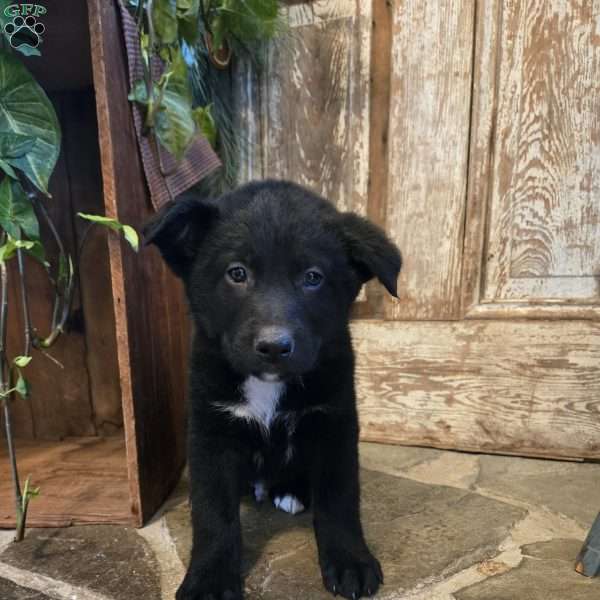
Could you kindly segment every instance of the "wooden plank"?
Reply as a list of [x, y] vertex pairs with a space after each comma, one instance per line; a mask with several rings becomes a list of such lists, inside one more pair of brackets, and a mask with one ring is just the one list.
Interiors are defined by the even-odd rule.
[[363, 439], [410, 445], [421, 445], [484, 452], [515, 453], [525, 455], [600, 459], [600, 323], [579, 321], [540, 321], [534, 324], [528, 321], [405, 322], [357, 321], [351, 327], [357, 355], [357, 389]]
[[251, 181], [263, 179], [263, 169], [261, 147], [261, 135], [262, 127], [260, 117], [259, 76], [251, 61], [242, 58], [234, 61], [231, 67], [233, 73], [232, 78], [234, 91], [232, 101], [236, 129], [240, 134], [241, 143], [239, 151], [237, 181], [240, 185]]
[[[107, 239], [108, 231], [104, 228], [90, 225], [88, 221], [75, 218], [75, 231], [77, 247], [84, 252], [78, 257], [83, 326], [85, 335], [85, 357], [89, 380], [94, 423], [98, 434], [110, 435], [122, 431], [123, 423], [115, 331], [115, 317], [114, 313]], [[64, 113], [69, 117], [63, 120], [63, 142], [70, 181], [73, 214], [79, 213], [104, 214], [97, 125], [93, 90], [89, 88], [83, 92], [66, 94], [63, 100]]]
[[484, 255], [485, 229], [491, 182], [492, 145], [495, 134], [495, 100], [497, 96], [497, 81], [496, 72], [498, 28], [501, 3], [497, 0], [491, 0], [487, 2], [478, 2], [475, 27], [475, 49], [472, 103], [472, 121], [470, 141], [470, 152], [466, 217], [467, 226], [464, 232], [464, 245], [462, 279], [461, 312], [462, 316], [480, 304], [482, 282], [485, 263]]
[[[189, 333], [189, 326], [184, 319], [182, 286], [167, 270], [155, 249], [146, 249], [139, 258], [124, 243], [112, 238], [109, 243], [118, 355], [133, 522], [140, 526], [159, 507], [177, 481], [185, 458], [184, 403], [186, 364], [181, 337]], [[115, 2], [89, 0], [88, 4], [105, 208], [107, 213], [139, 229], [152, 213], [143, 174], [128, 101], [128, 88], [124, 46]]]
[[[389, 165], [389, 147], [388, 142], [391, 84], [392, 7], [392, 3], [385, 0], [373, 0], [372, 7], [371, 59], [370, 90], [369, 165], [367, 216], [373, 222], [384, 228], [387, 214]], [[383, 317], [386, 294], [379, 282], [374, 281], [367, 283], [365, 293], [366, 301], [354, 303], [352, 314], [353, 318], [374, 318]]]
[[472, 73], [473, 31], [475, 4], [473, 0], [451, 0], [442, 3], [407, 0], [394, 4], [391, 99], [389, 194], [387, 228], [405, 256], [405, 265], [399, 281], [400, 301], [389, 301], [386, 316], [392, 319], [453, 319], [459, 317], [463, 228], [466, 190]]
[[43, 57], [33, 56], [27, 57], [20, 54], [19, 57], [46, 91], [59, 92], [84, 89], [92, 85], [90, 46], [87, 24], [86, 2], [69, 0], [52, 0], [51, 3], [42, 3], [49, 10], [37, 19], [45, 26], [42, 43], [39, 49]]
[[521, 302], [499, 303], [484, 303], [469, 307], [464, 316], [469, 319], [571, 319], [600, 320], [600, 307], [591, 305], [578, 305], [566, 301], [562, 303]]
[[263, 159], [265, 176], [292, 179], [313, 189], [332, 201], [341, 209], [366, 214], [369, 152], [369, 98], [371, 2], [357, 3], [352, 0], [339, 0], [335, 2], [310, 2], [288, 7], [291, 35], [282, 41], [271, 45], [262, 86], [262, 109], [264, 117]]
[[[475, 159], [488, 163], [487, 174], [477, 167], [479, 176], [490, 179], [484, 227], [477, 227], [487, 240], [482, 250], [483, 267], [478, 271], [483, 283], [478, 301], [497, 305], [488, 310], [509, 312], [510, 302], [555, 305], [556, 318], [561, 316], [560, 304], [581, 306], [581, 312], [598, 305], [597, 265], [600, 259], [600, 239], [597, 234], [600, 217], [600, 206], [595, 199], [600, 188], [599, 113], [600, 36], [597, 31], [597, 16], [600, 3], [578, 3], [567, 0], [559, 0], [551, 3], [537, 0], [526, 5], [513, 1], [501, 3], [496, 13], [481, 17], [482, 21], [491, 17], [494, 24], [483, 25], [483, 36], [477, 57], [479, 74], [495, 72], [496, 86], [479, 85], [474, 99], [482, 109], [475, 117], [484, 121], [474, 125], [482, 134], [493, 133], [487, 142], [489, 157], [484, 157], [482, 144], [478, 144]], [[479, 134], [476, 141], [483, 142], [483, 136]]]
[[[27, 523], [29, 527], [61, 527], [79, 524], [104, 523], [129, 524], [131, 520], [129, 505], [127, 472], [125, 456], [125, 444], [122, 437], [101, 438], [90, 437], [86, 438], [68, 438], [60, 442], [52, 442], [16, 440], [19, 471], [23, 474], [31, 475], [32, 484], [41, 488], [41, 495], [30, 502]], [[0, 449], [0, 528], [13, 528], [15, 523], [13, 493], [6, 448], [2, 445]]]

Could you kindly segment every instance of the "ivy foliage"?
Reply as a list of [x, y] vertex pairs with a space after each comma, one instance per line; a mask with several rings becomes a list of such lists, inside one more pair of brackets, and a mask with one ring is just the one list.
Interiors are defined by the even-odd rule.
[[224, 0], [216, 2], [208, 2], [206, 16], [209, 31], [212, 33], [214, 46], [221, 49], [225, 44], [231, 45], [237, 41], [244, 43], [252, 43], [270, 39], [275, 36], [280, 26], [279, 9], [279, 2], [275, 0]]
[[41, 192], [48, 195], [48, 182], [59, 155], [61, 134], [57, 116], [51, 103], [43, 90], [16, 56], [6, 51], [1, 51], [0, 58], [0, 159], [3, 170], [13, 178], [15, 175], [14, 168], [20, 169]]
[[[214, 115], [215, 102], [196, 106], [190, 87], [190, 80], [197, 69], [197, 48], [210, 48], [215, 63], [225, 68], [230, 57], [232, 48], [250, 50], [257, 44], [269, 40], [281, 29], [280, 0], [130, 0], [130, 6], [139, 25], [141, 52], [144, 65], [144, 77], [133, 85], [129, 98], [144, 107], [146, 131], [152, 131], [162, 146], [177, 158], [181, 159], [196, 135], [203, 135], [215, 149], [219, 150], [219, 131], [217, 124], [222, 120], [220, 115]], [[153, 65], [159, 60], [163, 68], [161, 77], [156, 81], [152, 79]], [[219, 64], [217, 57], [224, 51], [226, 62]]]

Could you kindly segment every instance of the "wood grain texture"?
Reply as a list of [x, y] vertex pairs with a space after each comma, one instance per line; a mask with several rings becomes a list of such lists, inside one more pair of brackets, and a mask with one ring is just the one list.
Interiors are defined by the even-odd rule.
[[288, 8], [291, 36], [282, 42], [271, 45], [262, 86], [262, 106], [264, 125], [263, 155], [264, 175], [292, 179], [315, 190], [329, 199], [341, 209], [366, 214], [369, 149], [369, 97], [371, 2], [359, 3], [349, 0], [338, 0], [334, 2], [305, 3]]
[[[156, 251], [147, 248], [139, 257], [122, 242], [113, 237], [109, 241], [111, 274], [114, 303], [118, 359], [127, 452], [132, 522], [140, 526], [161, 504], [177, 480], [185, 459], [184, 402], [187, 358], [184, 353], [185, 341], [189, 332], [181, 285], [169, 272]], [[102, 0], [89, 0], [88, 4], [104, 197], [106, 213], [139, 229], [152, 213], [144, 179], [129, 106], [125, 56], [116, 3]]]
[[89, 89], [81, 92], [65, 95], [63, 102], [63, 113], [66, 118], [62, 121], [63, 139], [72, 200], [72, 210], [77, 248], [82, 253], [77, 256], [81, 302], [81, 309], [78, 319], [84, 332], [86, 369], [88, 374], [94, 426], [98, 435], [111, 435], [122, 431], [123, 423], [115, 331], [115, 322], [108, 250], [108, 229], [96, 226], [90, 226], [89, 222], [75, 216], [77, 212], [96, 214], [104, 214], [95, 101], [93, 90]]
[[356, 373], [362, 436], [366, 440], [502, 453], [507, 452], [527, 455], [600, 458], [600, 324], [580, 321], [550, 322], [509, 321], [461, 322], [397, 322], [357, 321], [351, 327], [357, 355]]
[[487, 240], [484, 248], [481, 299], [483, 303], [523, 302], [592, 305], [600, 305], [600, 204], [597, 199], [600, 188], [600, 35], [598, 21], [600, 3], [564, 0], [521, 2], [513, 0], [498, 4], [495, 32], [488, 31], [488, 38], [481, 41], [491, 49], [481, 53], [481, 60], [493, 60], [481, 66], [479, 70], [494, 68], [498, 86], [493, 90], [479, 89], [480, 94], [494, 94], [493, 100], [480, 101], [494, 104], [492, 152], [486, 226]]
[[33, 56], [27, 57], [20, 53], [19, 57], [46, 91], [61, 92], [85, 89], [92, 85], [92, 76], [90, 68], [90, 45], [87, 24], [87, 13], [86, 2], [69, 0], [53, 0], [41, 4], [47, 8], [47, 12], [39, 19], [44, 25], [43, 42], [39, 49], [43, 57]]
[[468, 153], [473, 42], [474, 4], [473, 0], [449, 0], [445, 2], [423, 2], [415, 0], [394, 3], [392, 63], [389, 172], [387, 229], [404, 254], [405, 260], [399, 283], [400, 301], [390, 301], [386, 312], [389, 319], [454, 319], [459, 317], [463, 231]]
[[[30, 474], [33, 485], [41, 487], [42, 494], [30, 502], [28, 514], [28, 527], [62, 527], [79, 524], [103, 523], [130, 524], [127, 471], [125, 456], [125, 444], [122, 437], [101, 438], [89, 437], [84, 438], [68, 438], [60, 442], [52, 442], [17, 440], [16, 444], [19, 470], [23, 474]], [[15, 524], [13, 493], [5, 445], [0, 446], [0, 528], [13, 528]]]
[[470, 137], [467, 201], [464, 236], [461, 305], [461, 316], [464, 316], [480, 306], [484, 264], [485, 231], [491, 183], [490, 172], [493, 158], [492, 151], [495, 132], [495, 100], [497, 96], [497, 82], [496, 72], [499, 14], [501, 3], [497, 0], [477, 3], [475, 30], [475, 48], [472, 102], [471, 132]]
[[[385, 230], [388, 198], [389, 163], [389, 136], [391, 80], [392, 12], [392, 3], [385, 0], [374, 0], [372, 4], [371, 61], [370, 88], [369, 163], [367, 217]], [[383, 318], [385, 308], [386, 292], [377, 280], [367, 283], [364, 292], [364, 301], [355, 302], [352, 313], [353, 318]]]
[[242, 182], [267, 177], [291, 179], [312, 189], [334, 202], [340, 210], [352, 210], [363, 215], [367, 215], [368, 178], [369, 170], [370, 98], [372, 3], [349, 0], [320, 1], [291, 2], [286, 9], [289, 32], [268, 47], [266, 64], [258, 74], [248, 63], [239, 63], [236, 69], [235, 88], [240, 128], [250, 143], [250, 151], [241, 157], [240, 178]]

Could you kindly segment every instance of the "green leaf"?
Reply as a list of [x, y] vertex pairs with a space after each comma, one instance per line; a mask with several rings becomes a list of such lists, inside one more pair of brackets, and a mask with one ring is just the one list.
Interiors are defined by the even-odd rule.
[[3, 246], [0, 246], [0, 261], [6, 261], [13, 257], [16, 253], [16, 250], [20, 248], [20, 249], [29, 250], [33, 248], [35, 242], [31, 241], [26, 241], [15, 239], [9, 235], [7, 240]]
[[39, 262], [46, 268], [50, 266], [48, 262], [46, 261], [45, 256], [45, 252], [44, 248], [40, 242], [36, 240], [31, 247], [25, 248], [25, 252], [34, 258]]
[[77, 214], [79, 217], [94, 223], [102, 225], [111, 229], [115, 231], [120, 231], [123, 226], [117, 219], [99, 215], [95, 215], [78, 212]]
[[11, 133], [36, 138], [33, 147], [25, 154], [17, 158], [4, 158], [5, 162], [23, 171], [36, 187], [48, 195], [48, 181], [57, 161], [60, 149], [60, 128], [54, 108], [43, 90], [22, 63], [10, 53], [0, 49], [0, 133]]
[[99, 215], [95, 215], [78, 212], [77, 215], [81, 218], [106, 227], [114, 231], [122, 232], [124, 237], [133, 249], [137, 252], [139, 247], [139, 238], [137, 233], [134, 228], [128, 225], [120, 223], [118, 220], [112, 218]]
[[217, 128], [212, 112], [212, 104], [205, 107], [197, 107], [192, 111], [193, 117], [200, 132], [209, 142], [214, 149], [217, 137]]
[[170, 76], [161, 102], [157, 110], [155, 121], [155, 131], [161, 143], [178, 159], [182, 158], [194, 137], [196, 128], [191, 107], [192, 100], [186, 64], [179, 50], [171, 65]]
[[18, 158], [30, 151], [33, 147], [36, 141], [34, 137], [12, 133], [0, 133], [0, 159], [11, 158]]
[[144, 80], [137, 80], [134, 84], [128, 96], [128, 100], [137, 102], [145, 106], [148, 102], [148, 97], [147, 92], [146, 85]]
[[222, 49], [225, 43], [227, 35], [227, 28], [226, 21], [219, 16], [217, 16], [212, 20], [211, 25], [212, 41], [213, 49], [217, 51]]
[[18, 177], [16, 173], [12, 167], [7, 163], [3, 160], [0, 159], [0, 167], [7, 175], [16, 180]]
[[29, 397], [30, 391], [30, 386], [27, 380], [26, 380], [19, 371], [19, 375], [15, 386], [15, 390], [21, 397], [25, 399]]
[[45, 260], [45, 255], [43, 247], [39, 241], [24, 240], [14, 239], [9, 235], [6, 243], [2, 246], [0, 246], [0, 260], [5, 262], [15, 256], [17, 249], [21, 249], [35, 258], [46, 268], [50, 265]]
[[176, 9], [178, 17], [187, 16], [192, 16], [197, 17], [199, 9], [199, 0], [176, 0]]
[[[236, 39], [248, 42], [263, 41], [274, 37], [281, 23], [279, 13], [279, 0], [226, 0], [216, 11], [219, 19], [218, 30], [228, 34]], [[215, 47], [220, 48], [217, 44], [215, 39]]]
[[122, 229], [124, 237], [133, 249], [137, 252], [139, 248], [139, 237], [137, 233], [134, 228], [128, 225], [123, 225], [123, 229]]
[[25, 513], [30, 499], [40, 496], [40, 487], [35, 488], [31, 487], [31, 475], [28, 475], [26, 479], [25, 483], [23, 487], [22, 498], [22, 509]]
[[200, 0], [176, 0], [176, 12], [178, 20], [179, 30], [180, 35], [189, 45], [195, 45], [199, 35], [199, 6]]
[[27, 495], [29, 499], [34, 498], [39, 496], [41, 492], [41, 488], [39, 487], [35, 487], [37, 488], [33, 488], [29, 489]]
[[0, 183], [0, 226], [11, 236], [16, 239], [21, 239], [20, 230], [30, 239], [37, 240], [39, 237], [39, 225], [32, 204], [25, 194], [24, 190], [19, 182], [4, 178]]
[[159, 42], [163, 44], [171, 44], [177, 41], [178, 37], [178, 27], [175, 0], [155, 0], [152, 7], [152, 19], [154, 26], [155, 32]]
[[18, 356], [13, 359], [13, 364], [20, 368], [24, 368], [25, 367], [29, 364], [33, 357], [29, 356]]
[[[181, 53], [178, 49], [174, 54], [173, 61], [161, 79], [165, 86], [161, 96], [160, 82], [153, 86], [154, 101], [159, 102], [154, 115], [154, 130], [161, 144], [178, 159], [182, 158], [194, 137], [196, 132], [196, 127], [191, 108], [192, 97], [189, 85], [187, 67]], [[143, 81], [137, 81], [134, 85], [129, 96], [129, 100], [134, 100], [146, 106], [148, 105], [148, 99], [146, 87]]]

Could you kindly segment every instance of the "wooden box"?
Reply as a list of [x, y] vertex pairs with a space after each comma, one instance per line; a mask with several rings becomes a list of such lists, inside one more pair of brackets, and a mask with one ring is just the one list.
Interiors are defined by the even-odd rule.
[[[116, 4], [105, 0], [89, 0], [85, 3], [53, 0], [44, 18], [45, 32], [41, 55], [25, 61], [55, 103], [63, 134], [61, 156], [51, 182], [52, 198], [45, 202], [71, 254], [82, 263], [68, 334], [47, 352], [52, 359], [37, 352], [27, 374], [33, 386], [29, 401], [17, 399], [12, 405], [18, 460], [22, 479], [31, 474], [33, 484], [41, 487], [41, 496], [30, 503], [29, 526], [49, 526], [100, 522], [142, 525], [160, 505], [175, 484], [184, 462], [184, 392], [189, 328], [180, 284], [169, 274], [155, 249], [142, 249], [138, 255], [116, 237], [97, 227], [90, 234], [80, 257], [77, 251], [87, 224], [75, 216], [78, 211], [110, 215], [139, 229], [152, 211], [136, 143], [129, 103], [126, 59]], [[48, 326], [53, 295], [43, 270], [30, 263], [28, 281], [34, 324], [41, 330]], [[0, 440], [0, 527], [14, 527], [13, 497], [4, 438]], [[22, 325], [19, 290], [14, 277], [10, 286], [9, 351], [12, 356], [21, 353]], [[54, 251], [49, 234], [43, 233], [50, 256]]]

